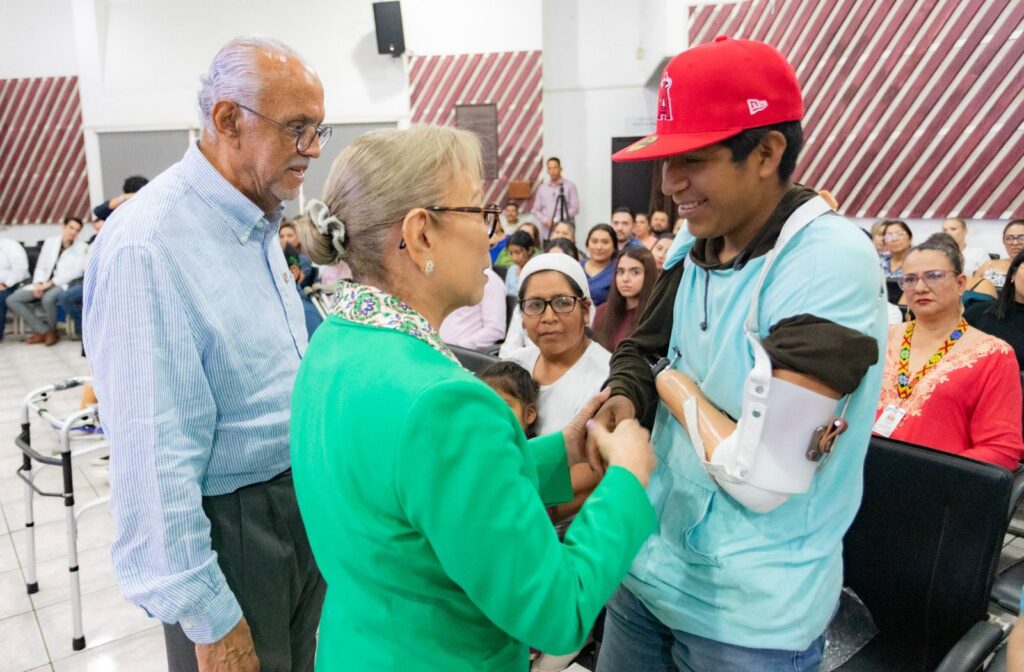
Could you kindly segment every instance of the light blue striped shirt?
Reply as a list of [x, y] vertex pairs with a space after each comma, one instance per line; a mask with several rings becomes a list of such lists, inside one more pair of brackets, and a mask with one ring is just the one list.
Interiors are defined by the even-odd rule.
[[202, 644], [220, 640], [243, 616], [211, 549], [210, 524], [202, 509], [201, 497], [223, 494], [270, 479], [289, 468], [289, 407], [294, 378], [307, 341], [302, 307], [277, 238], [282, 209], [268, 216], [221, 176], [194, 144], [180, 161], [115, 210], [94, 244], [85, 281], [83, 333], [98, 396], [103, 425], [111, 443], [111, 510], [117, 534], [112, 550], [115, 573], [125, 597], [165, 623], [180, 622], [189, 638]]

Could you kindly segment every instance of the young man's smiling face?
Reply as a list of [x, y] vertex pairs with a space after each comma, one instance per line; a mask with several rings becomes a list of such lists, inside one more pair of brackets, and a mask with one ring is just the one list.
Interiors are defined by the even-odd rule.
[[783, 136], [776, 132], [778, 138], [770, 142], [763, 142], [744, 160], [735, 162], [731, 150], [724, 145], [718, 144], [666, 158], [664, 165], [662, 189], [665, 194], [671, 196], [678, 209], [678, 217], [686, 219], [690, 233], [699, 238], [741, 237], [761, 227], [770, 211], [764, 212], [768, 201], [776, 202], [780, 184], [777, 169], [785, 143]]

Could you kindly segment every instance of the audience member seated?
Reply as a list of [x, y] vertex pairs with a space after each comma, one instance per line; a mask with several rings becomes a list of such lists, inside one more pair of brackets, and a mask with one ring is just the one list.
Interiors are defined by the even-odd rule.
[[598, 308], [595, 316], [593, 332], [595, 340], [610, 351], [614, 351], [620, 341], [631, 334], [647, 303], [658, 275], [657, 267], [652, 253], [643, 248], [634, 248], [625, 249], [619, 256], [616, 264], [615, 279], [610, 291], [608, 301]]
[[[47, 239], [42, 246], [33, 277], [33, 285], [20, 288], [6, 298], [6, 307], [21, 316], [28, 328], [35, 332], [24, 341], [29, 344], [44, 343], [49, 346], [58, 341], [57, 322], [57, 309], [59, 300], [70, 284], [84, 275], [85, 245], [74, 243], [83, 227], [82, 221], [76, 217], [65, 217], [61, 235]], [[44, 310], [45, 318], [41, 319], [36, 315], [35, 306], [39, 302]]]
[[998, 296], [999, 290], [1003, 287], [1010, 262], [1024, 249], [1024, 219], [1011, 220], [1004, 228], [1003, 235], [1003, 242], [1008, 258], [987, 261], [979, 267], [968, 283], [968, 287], [972, 291], [992, 297]]
[[655, 234], [659, 236], [666, 233], [671, 233], [671, 228], [669, 216], [667, 212], [660, 210], [655, 210], [650, 217], [650, 223], [651, 229]]
[[606, 301], [614, 275], [615, 259], [620, 249], [617, 242], [616, 231], [607, 224], [597, 224], [591, 228], [586, 239], [587, 257], [584, 262], [583, 266], [589, 287], [589, 293], [595, 305], [601, 305]]
[[1024, 252], [1020, 252], [1012, 261], [1006, 275], [1006, 281], [996, 301], [973, 304], [965, 310], [964, 317], [971, 326], [1006, 341], [1013, 349], [1016, 355], [1019, 369], [1024, 370], [1024, 264]]
[[440, 336], [445, 343], [476, 350], [487, 350], [503, 339], [506, 327], [506, 315], [505, 289], [503, 281], [491, 268], [483, 270], [486, 277], [483, 299], [477, 304], [456, 309], [445, 318], [440, 327]]
[[505, 294], [512, 295], [518, 295], [521, 271], [526, 264], [535, 254], [535, 242], [528, 231], [520, 230], [512, 234], [507, 245], [507, 250], [511, 263], [505, 277]]
[[559, 253], [566, 254], [579, 262], [581, 258], [581, 254], [574, 242], [570, 239], [558, 237], [560, 238], [553, 238], [545, 244], [544, 253]]
[[627, 207], [618, 207], [613, 210], [611, 218], [611, 225], [616, 235], [617, 245], [617, 250], [623, 250], [629, 247], [643, 245], [634, 235], [635, 229], [633, 210]]
[[961, 315], [960, 295], [967, 284], [958, 247], [943, 234], [936, 234], [907, 254], [903, 264], [902, 287], [916, 319], [904, 325], [891, 325], [881, 392], [874, 433], [1014, 469], [1024, 456], [1021, 421], [1022, 393], [1018, 366], [1011, 347], [1005, 342], [968, 325]]
[[297, 281], [301, 287], [310, 287], [316, 280], [318, 275], [314, 271], [314, 266], [305, 251], [300, 240], [295, 223], [289, 220], [284, 220], [279, 226], [279, 241], [284, 251], [290, 245], [297, 255], [302, 278]]
[[532, 238], [534, 253], [538, 253], [542, 249], [543, 241], [540, 232], [540, 230], [536, 224], [531, 222], [522, 222], [517, 230], [528, 232]]
[[[97, 206], [93, 209], [93, 213], [96, 220], [102, 222], [110, 217], [115, 209], [130, 198], [148, 183], [148, 179], [140, 175], [136, 175], [126, 178], [123, 184], [122, 194], [106, 201]], [[97, 233], [99, 229], [97, 226]]]
[[7, 305], [6, 301], [29, 276], [28, 269], [28, 258], [24, 247], [18, 241], [7, 239], [0, 239], [0, 341], [2, 341], [5, 329]]
[[295, 287], [303, 307], [305, 323], [309, 339], [322, 322], [323, 318], [303, 289], [308, 274], [312, 273], [312, 262], [308, 257], [299, 251], [291, 241], [299, 241], [294, 225], [284, 222], [280, 225], [279, 238], [285, 259], [295, 283]]
[[[535, 346], [531, 345], [511, 353], [509, 359], [526, 369], [539, 386], [537, 432], [541, 435], [557, 432], [567, 425], [600, 389], [609, 372], [610, 353], [586, 336], [586, 328], [590, 323], [593, 309], [582, 268], [577, 262], [562, 254], [542, 254], [530, 261], [524, 270], [519, 296], [524, 328]], [[561, 537], [569, 525], [597, 484], [598, 478], [587, 464], [580, 464], [570, 469], [573, 493], [573, 501], [550, 508], [550, 514]], [[558, 656], [542, 655], [531, 669], [559, 670], [570, 664], [576, 653]]]
[[873, 245], [880, 256], [888, 256], [888, 251], [885, 244], [884, 235], [884, 230], [889, 220], [880, 220], [873, 224], [869, 232]]
[[571, 241], [575, 244], [576, 236], [575, 224], [568, 222], [559, 222], [552, 228], [551, 235], [551, 240], [564, 239]]
[[[559, 431], [598, 393], [609, 372], [610, 352], [587, 337], [586, 328], [591, 324], [593, 308], [586, 280], [579, 263], [562, 254], [542, 254], [531, 260], [524, 269], [519, 298], [523, 327], [533, 344], [510, 353], [506, 358], [523, 366], [540, 386], [538, 434], [543, 435]], [[571, 470], [575, 500], [558, 508], [558, 519], [564, 519], [574, 514], [597, 481], [588, 465], [579, 465]]]
[[658, 236], [653, 230], [649, 222], [647, 215], [643, 213], [637, 213], [634, 218], [634, 238], [648, 250], [652, 249], [657, 242]]
[[476, 374], [480, 379], [494, 390], [509, 406], [517, 418], [527, 439], [531, 439], [537, 437], [536, 426], [539, 416], [537, 407], [539, 388], [537, 384], [523, 367], [513, 361], [499, 361], [489, 365]]
[[639, 239], [640, 235], [641, 227], [645, 230], [653, 232], [653, 229], [651, 229], [649, 216], [644, 212], [636, 212], [634, 215], [634, 233]]
[[964, 259], [964, 274], [969, 277], [974, 275], [978, 268], [990, 260], [988, 254], [981, 248], [967, 245], [968, 226], [966, 220], [958, 217], [949, 217], [942, 223], [942, 232], [948, 234], [955, 240]]
[[887, 254], [880, 255], [880, 262], [886, 278], [898, 279], [903, 273], [903, 263], [912, 245], [913, 235], [911, 230], [907, 224], [900, 220], [887, 220], [883, 229], [883, 236]]
[[[68, 318], [74, 322], [80, 334], [84, 330], [82, 318], [84, 295], [84, 273], [87, 269], [94, 243], [105, 223], [105, 218], [101, 219], [97, 218], [92, 224], [95, 233], [84, 243], [86, 250], [83, 262], [83, 277], [71, 282], [60, 298], [58, 304], [64, 311]], [[137, 179], [146, 179], [141, 177]]]
[[663, 266], [669, 250], [674, 242], [675, 235], [671, 233], [662, 233], [658, 235], [658, 239], [654, 246], [650, 249], [655, 261], [656, 267], [659, 273], [663, 270]]

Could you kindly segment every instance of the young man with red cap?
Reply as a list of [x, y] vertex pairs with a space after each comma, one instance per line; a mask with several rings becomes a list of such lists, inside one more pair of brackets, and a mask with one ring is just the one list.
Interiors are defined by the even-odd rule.
[[[803, 101], [794, 71], [781, 54], [765, 43], [720, 37], [674, 57], [664, 72], [657, 110], [657, 132], [613, 156], [616, 161], [664, 159], [662, 190], [672, 197], [688, 227], [675, 241], [639, 327], [613, 355], [609, 385], [613, 393], [596, 418], [611, 428], [621, 419], [655, 413], [652, 438], [659, 461], [648, 491], [659, 517], [659, 530], [640, 551], [626, 580], [609, 602], [598, 672], [664, 672], [680, 670], [818, 670], [826, 626], [837, 608], [842, 582], [842, 539], [860, 504], [863, 462], [879, 393], [886, 322], [881, 276], [873, 247], [857, 228], [839, 216], [813, 190], [790, 181], [802, 143]], [[665, 381], [685, 381], [673, 389]], [[688, 396], [667, 392], [686, 388]]]

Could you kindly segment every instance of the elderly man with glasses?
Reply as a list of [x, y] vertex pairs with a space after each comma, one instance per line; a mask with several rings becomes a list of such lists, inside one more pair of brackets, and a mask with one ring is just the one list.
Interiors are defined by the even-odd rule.
[[295, 500], [289, 460], [290, 397], [296, 371], [308, 341], [302, 308], [277, 238], [283, 201], [297, 198], [308, 167], [331, 135], [324, 126], [323, 88], [315, 72], [289, 46], [267, 38], [236, 38], [221, 48], [201, 82], [198, 99], [203, 129], [201, 139], [175, 164], [114, 212], [91, 257], [85, 288], [86, 339], [111, 448], [111, 509], [117, 532], [112, 551], [116, 576], [125, 597], [164, 623], [170, 670], [312, 670], [317, 629], [325, 586], [313, 558]]

